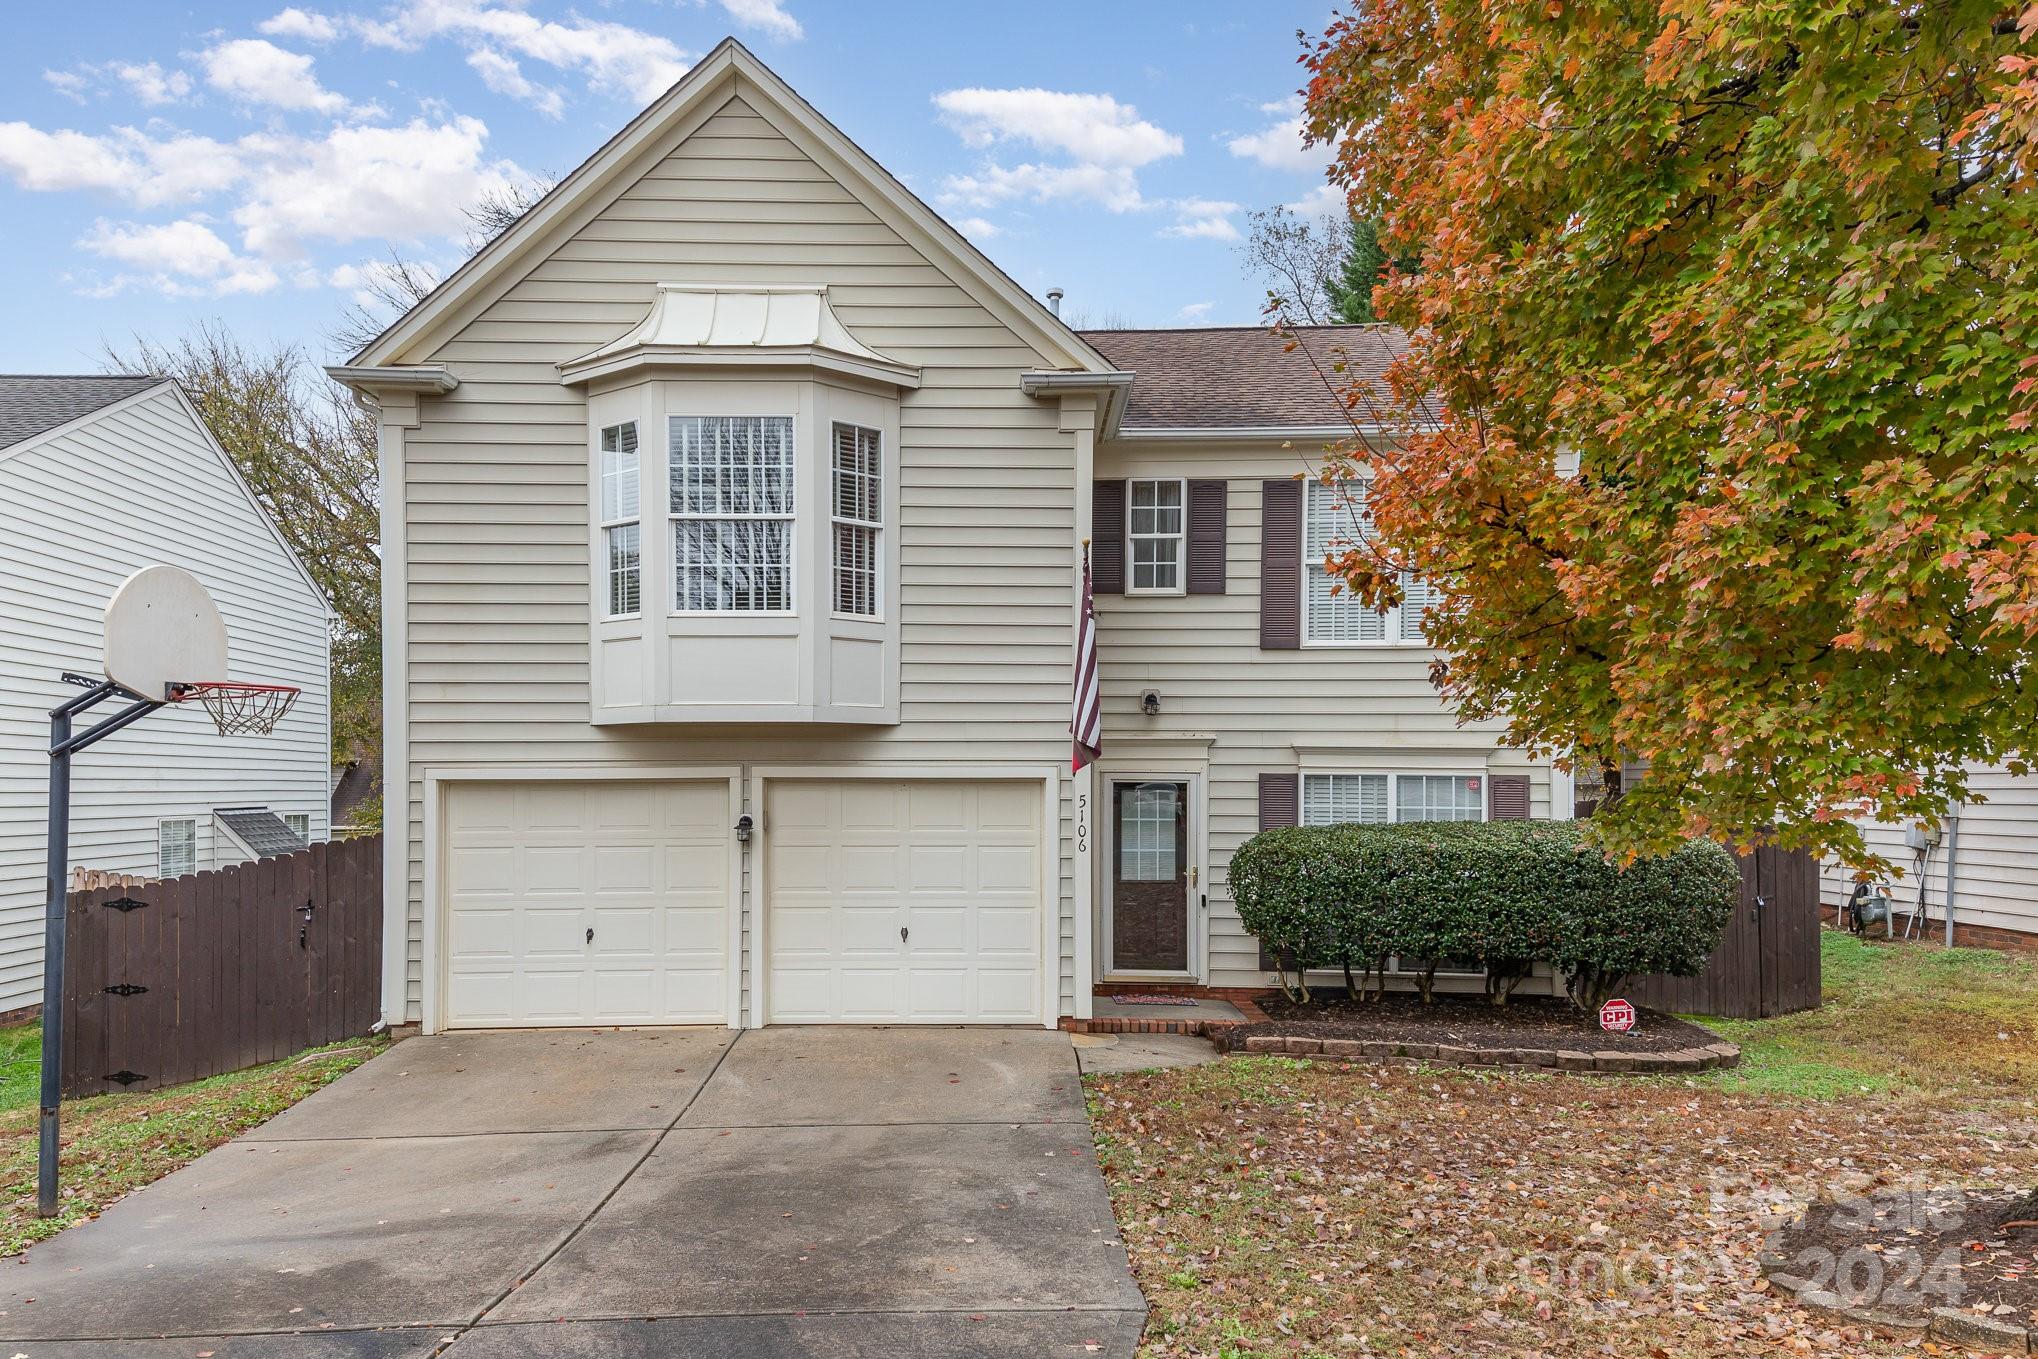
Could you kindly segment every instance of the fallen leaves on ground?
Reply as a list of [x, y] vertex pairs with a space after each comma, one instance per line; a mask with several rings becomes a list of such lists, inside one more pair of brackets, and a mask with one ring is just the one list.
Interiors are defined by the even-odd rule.
[[1921, 1353], [1920, 1342], [1885, 1338], [1796, 1306], [1763, 1285], [1756, 1260], [1778, 1218], [1820, 1198], [1897, 1184], [2004, 1188], [2038, 1182], [2038, 1107], [2029, 1102], [1956, 1112], [1893, 1098], [1822, 1102], [1726, 1091], [1709, 1084], [1233, 1058], [1208, 1067], [1091, 1079], [1089, 1091], [1098, 1146], [1133, 1266], [1151, 1305], [1144, 1359], [1387, 1354], [1708, 1359], [1723, 1355], [1892, 1355]]

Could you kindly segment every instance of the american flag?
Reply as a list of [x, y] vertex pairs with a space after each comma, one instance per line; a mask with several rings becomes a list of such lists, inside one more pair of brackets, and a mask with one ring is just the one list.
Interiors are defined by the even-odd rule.
[[1077, 772], [1099, 757], [1101, 745], [1101, 702], [1099, 686], [1096, 624], [1088, 546], [1085, 542], [1083, 558], [1081, 609], [1074, 676], [1072, 734], [1074, 738], [1072, 772]]

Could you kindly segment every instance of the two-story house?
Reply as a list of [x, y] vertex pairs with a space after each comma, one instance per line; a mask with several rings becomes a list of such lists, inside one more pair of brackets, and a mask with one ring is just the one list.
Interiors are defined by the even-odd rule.
[[[1336, 516], [1294, 476], [1346, 425], [1316, 366], [1258, 329], [1074, 333], [737, 43], [726, 42], [389, 331], [333, 373], [379, 404], [385, 491], [387, 1018], [429, 1028], [554, 1024], [1021, 1023], [1087, 1016], [1099, 983], [1259, 985], [1267, 976], [1224, 891], [1228, 853], [1258, 827], [1291, 821], [1549, 815], [1552, 775], [1457, 722], [1430, 687], [1416, 612], [1376, 615], [1331, 589], [1320, 562]], [[1094, 556], [1104, 712], [1103, 759], [1071, 773], [1071, 704], [1084, 544]], [[1378, 368], [1389, 334], [1343, 327], [1307, 338]]]

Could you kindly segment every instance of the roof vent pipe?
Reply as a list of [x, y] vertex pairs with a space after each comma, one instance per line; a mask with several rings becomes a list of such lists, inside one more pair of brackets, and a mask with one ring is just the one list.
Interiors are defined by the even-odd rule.
[[1065, 294], [1061, 287], [1057, 286], [1047, 290], [1046, 299], [1055, 317], [1059, 319], [1061, 315], [1061, 304]]

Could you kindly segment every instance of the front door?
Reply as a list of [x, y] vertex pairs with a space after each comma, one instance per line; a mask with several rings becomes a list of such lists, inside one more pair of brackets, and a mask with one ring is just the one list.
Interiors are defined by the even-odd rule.
[[1192, 872], [1189, 861], [1189, 783], [1177, 781], [1127, 780], [1112, 783], [1113, 846], [1111, 880], [1112, 970], [1185, 973], [1190, 969], [1189, 896]]

